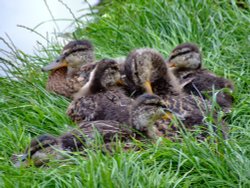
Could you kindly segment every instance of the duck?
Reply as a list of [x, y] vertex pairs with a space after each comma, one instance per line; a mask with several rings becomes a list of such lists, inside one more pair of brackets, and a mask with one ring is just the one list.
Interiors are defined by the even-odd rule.
[[220, 90], [216, 96], [216, 101], [225, 112], [230, 111], [233, 103], [233, 98], [232, 94], [234, 87], [231, 81], [222, 77], [219, 77], [210, 71], [202, 67], [202, 56], [198, 46], [192, 43], [183, 43], [174, 48], [170, 54], [167, 60], [167, 65], [171, 71], [177, 78], [181, 83], [185, 82], [183, 88], [184, 92], [198, 96], [202, 97], [209, 100], [213, 94], [213, 90]]
[[[194, 95], [188, 94], [183, 91], [183, 84], [186, 85], [190, 80], [188, 79], [181, 84], [176, 77], [169, 69], [166, 65], [164, 59], [159, 53], [152, 49], [135, 49], [128, 57], [125, 63], [125, 69], [126, 77], [134, 86], [135, 90], [140, 91], [141, 95], [144, 88], [144, 93], [158, 95], [165, 103], [168, 108], [170, 122], [175, 117], [181, 120], [186, 127], [191, 127], [197, 124], [202, 124], [204, 119], [211, 114], [214, 119], [217, 120], [217, 115], [213, 108], [211, 103], [207, 100]], [[149, 89], [146, 88], [149, 86]]]
[[[94, 48], [92, 44], [89, 40], [75, 40], [77, 41], [72, 41], [65, 45], [60, 56], [54, 61], [46, 66], [42, 67], [42, 71], [46, 72], [51, 71], [48, 79], [46, 88], [47, 90], [71, 99], [76, 92], [82, 87], [82, 85], [88, 81], [88, 74], [92, 71], [93, 67], [93, 62], [95, 61]], [[80, 68], [84, 65], [89, 65], [82, 68]]]
[[74, 96], [74, 100], [70, 104], [66, 112], [71, 119], [76, 123], [83, 121], [106, 120], [113, 120], [117, 121], [121, 123], [127, 123], [129, 115], [129, 109], [133, 101], [133, 99], [127, 96], [125, 92], [122, 87], [123, 83], [121, 78], [121, 74], [119, 68], [119, 64], [115, 60], [111, 59], [103, 59], [96, 63], [94, 70], [90, 73], [89, 80]]
[[124, 66], [125, 81], [127, 90], [130, 95], [136, 97], [144, 93], [155, 94], [160, 96], [163, 95], [177, 95], [181, 93], [181, 89], [180, 85], [177, 80], [172, 73], [168, 69], [165, 64], [165, 61], [163, 57], [159, 52], [154, 49], [148, 48], [139, 48], [130, 52], [127, 57], [125, 61]]
[[52, 158], [56, 159], [61, 160], [64, 158], [62, 154], [63, 153], [58, 152], [63, 149], [62, 148], [57, 138], [53, 136], [48, 134], [43, 134], [45, 135], [41, 135], [36, 138], [32, 139], [30, 145], [26, 148], [24, 153], [22, 154], [13, 154], [11, 158], [12, 161], [15, 167], [20, 167], [22, 166], [27, 167], [33, 165], [38, 167], [49, 162]]
[[[47, 134], [39, 136], [33, 139], [23, 154], [18, 155], [14, 154], [12, 157], [12, 161], [16, 167], [33, 165], [37, 167], [44, 166], [52, 160], [56, 160], [60, 161], [66, 159], [75, 152], [79, 152], [83, 155], [86, 148], [92, 148], [93, 141], [100, 135], [103, 141], [103, 146], [101, 149], [112, 152], [113, 144], [116, 138], [125, 143], [123, 150], [130, 149], [135, 146], [130, 142], [135, 139], [143, 141], [147, 138], [157, 140], [160, 136], [174, 141], [179, 137], [182, 127], [175, 122], [172, 122], [172, 113], [174, 108], [169, 106], [162, 98], [156, 95], [147, 93], [141, 95], [134, 100], [129, 111], [128, 122], [127, 124], [112, 120], [81, 121], [78, 127], [63, 134], [57, 137]], [[199, 125], [203, 123], [202, 118], [198, 118], [200, 122], [197, 121], [187, 128], [190, 130], [194, 130], [196, 125]], [[180, 112], [183, 112], [183, 118], [186, 118], [185, 113], [186, 108], [179, 111], [179, 114], [174, 114], [179, 117]], [[175, 105], [176, 109], [180, 108], [179, 101], [176, 101]], [[188, 119], [181, 119], [188, 122]], [[201, 116], [201, 114], [197, 114], [197, 116]], [[175, 103], [171, 103], [172, 106]]]
[[[143, 133], [149, 138], [153, 139], [157, 139], [160, 137], [164, 137], [170, 140], [175, 140], [183, 129], [194, 130], [199, 126], [204, 128], [206, 127], [205, 118], [205, 114], [203, 110], [198, 108], [198, 104], [188, 102], [190, 98], [186, 101], [175, 98], [171, 98], [171, 100], [166, 101], [159, 96], [152, 94], [145, 93], [137, 98], [133, 104], [130, 116], [130, 123], [133, 128]], [[198, 139], [204, 138], [203, 136]]]
[[27, 167], [33, 165], [37, 167], [40, 167], [48, 164], [51, 160], [55, 160], [59, 161], [67, 159], [71, 155], [75, 152], [80, 152], [80, 154], [84, 154], [84, 149], [93, 147], [94, 142], [100, 135], [103, 142], [101, 145], [101, 149], [104, 151], [112, 152], [112, 143], [114, 143], [116, 138], [128, 144], [130, 140], [134, 135], [131, 128], [120, 123], [116, 121], [104, 120], [97, 121], [83, 122], [78, 127], [66, 132], [59, 136], [54, 136], [47, 134], [41, 135], [33, 139], [30, 144], [26, 148], [23, 154], [18, 155], [14, 154], [12, 157], [12, 161], [15, 167], [19, 167], [23, 166]]

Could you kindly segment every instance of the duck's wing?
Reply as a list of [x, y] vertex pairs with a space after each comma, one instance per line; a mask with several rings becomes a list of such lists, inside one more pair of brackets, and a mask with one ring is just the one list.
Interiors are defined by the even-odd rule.
[[78, 122], [85, 121], [106, 120], [114, 120], [119, 122], [124, 123], [128, 122], [129, 116], [129, 108], [132, 103], [132, 99], [131, 99], [121, 92], [117, 90], [109, 90], [111, 91], [102, 92], [92, 95], [87, 96], [83, 96], [75, 100], [70, 104], [68, 108], [67, 113], [71, 118], [73, 121]]
[[95, 120], [95, 118], [97, 115], [97, 113], [98, 101], [94, 95], [93, 96], [83, 97], [81, 97], [71, 102], [67, 110], [67, 114], [74, 122], [87, 121]]
[[62, 67], [62, 68], [52, 71], [50, 75], [49, 76], [46, 87], [47, 90], [66, 97], [68, 98], [72, 98], [74, 93], [75, 93], [85, 84], [87, 79], [79, 76], [78, 72], [71, 76], [67, 78], [67, 67]]
[[125, 141], [129, 141], [131, 137], [133, 137], [134, 136], [132, 130], [127, 126], [116, 121], [106, 120], [100, 120], [98, 121], [80, 122], [79, 127], [63, 135], [58, 139], [60, 142], [62, 146], [63, 150], [74, 152], [75, 151], [81, 151], [85, 148], [94, 146], [92, 144], [96, 144], [95, 142], [99, 138], [102, 144], [102, 146], [107, 146], [111, 143], [116, 141], [116, 139], [122, 140]]
[[177, 117], [181, 120], [185, 121], [189, 124], [198, 124], [202, 123], [202, 121], [205, 115], [211, 110], [211, 106], [210, 102], [199, 97], [191, 95], [185, 95], [181, 96], [172, 96], [168, 97], [165, 101], [166, 105], [170, 112], [171, 112]]
[[45, 134], [33, 139], [23, 154], [18, 155], [14, 154], [12, 155], [11, 159], [15, 167], [26, 166], [31, 166], [30, 159], [32, 160], [34, 165], [36, 166], [40, 166], [48, 162], [53, 155], [56, 159], [63, 158], [63, 155], [58, 151], [61, 150], [61, 149], [59, 141], [57, 138], [51, 135]]
[[119, 88], [113, 89], [115, 90], [105, 92], [102, 96], [102, 100], [100, 102], [103, 109], [103, 116], [105, 120], [113, 120], [117, 121], [121, 123], [129, 123], [129, 111], [131, 107], [133, 100], [125, 95]]

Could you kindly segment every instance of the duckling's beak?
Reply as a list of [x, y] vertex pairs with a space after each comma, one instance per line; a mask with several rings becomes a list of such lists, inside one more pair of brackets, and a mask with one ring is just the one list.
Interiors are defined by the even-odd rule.
[[176, 64], [171, 62], [168, 62], [168, 66], [172, 68], [172, 67], [176, 67]]
[[25, 162], [28, 158], [28, 154], [22, 154], [20, 155], [14, 155], [14, 160], [15, 160], [17, 161], [13, 161], [15, 166], [15, 167], [19, 167], [23, 164], [21, 163], [25, 163]]
[[166, 112], [162, 117], [162, 119], [166, 120], [171, 119], [169, 120], [173, 119], [173, 116], [171, 112]]
[[122, 86], [124, 85], [124, 81], [122, 79], [118, 79], [120, 80], [117, 80], [116, 84]]
[[56, 60], [51, 63], [47, 65], [42, 68], [42, 72], [43, 70], [44, 72], [53, 70], [63, 67], [67, 67], [68, 65], [63, 55], [59, 56]]
[[146, 81], [143, 85], [146, 91], [146, 93], [150, 94], [154, 94], [153, 93], [152, 87], [150, 81]]

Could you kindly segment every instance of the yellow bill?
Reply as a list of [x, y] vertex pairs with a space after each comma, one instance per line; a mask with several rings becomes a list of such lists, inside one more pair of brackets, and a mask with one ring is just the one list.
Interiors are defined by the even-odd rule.
[[122, 85], [124, 85], [124, 81], [121, 79], [120, 79], [115, 83], [118, 85], [124, 86]]
[[176, 64], [171, 62], [168, 62], [168, 66], [171, 67], [176, 67]]
[[54, 61], [47, 65], [43, 67], [42, 66], [42, 71], [44, 71], [44, 72], [58, 69], [62, 67], [67, 67], [68, 65], [68, 64], [64, 58], [64, 56], [60, 55], [62, 56], [60, 56]]
[[146, 81], [144, 84], [144, 87], [146, 91], [146, 93], [150, 94], [154, 94], [153, 93], [152, 87], [150, 81]]
[[165, 115], [162, 116], [162, 119], [166, 120], [170, 119], [169, 120], [173, 119], [173, 116], [171, 112], [166, 112]]

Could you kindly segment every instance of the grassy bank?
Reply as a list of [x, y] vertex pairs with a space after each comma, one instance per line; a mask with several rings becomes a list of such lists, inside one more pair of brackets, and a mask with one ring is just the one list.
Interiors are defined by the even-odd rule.
[[[0, 183], [0, 187], [191, 187], [250, 187], [250, 181], [250, 52], [250, 8], [250, 2], [243, 8], [237, 5], [235, 1], [219, 1], [178, 1], [150, 0], [146, 1], [136, 0], [128, 0], [124, 2], [120, 1], [104, 2], [99, 8], [99, 13], [94, 16], [94, 22], [87, 25], [79, 20], [73, 36], [78, 39], [88, 38], [93, 41], [96, 48], [96, 54], [98, 58], [111, 57], [126, 55], [133, 49], [139, 47], [151, 47], [157, 49], [166, 57], [171, 50], [178, 44], [184, 42], [196, 42], [202, 49], [204, 66], [218, 74], [234, 81], [235, 87], [235, 103], [232, 113], [228, 115], [226, 120], [230, 127], [229, 140], [224, 140], [215, 136], [203, 142], [198, 142], [190, 136], [186, 137], [182, 143], [174, 143], [163, 139], [154, 144], [147, 144], [141, 151], [131, 152], [118, 151], [113, 155], [106, 155], [99, 151], [89, 149], [86, 157], [76, 156], [65, 162], [52, 162], [49, 168], [14, 168], [10, 161], [11, 154], [22, 152], [33, 137], [44, 133], [58, 135], [74, 125], [65, 114], [69, 101], [61, 97], [49, 93], [44, 89], [47, 75], [40, 71], [40, 67], [52, 60], [57, 56], [61, 48], [58, 44], [43, 48], [33, 56], [29, 56], [20, 51], [13, 50], [10, 55], [12, 57], [11, 66], [18, 81], [5, 78], [0, 78]], [[23, 68], [15, 68], [16, 61], [23, 64]]]

